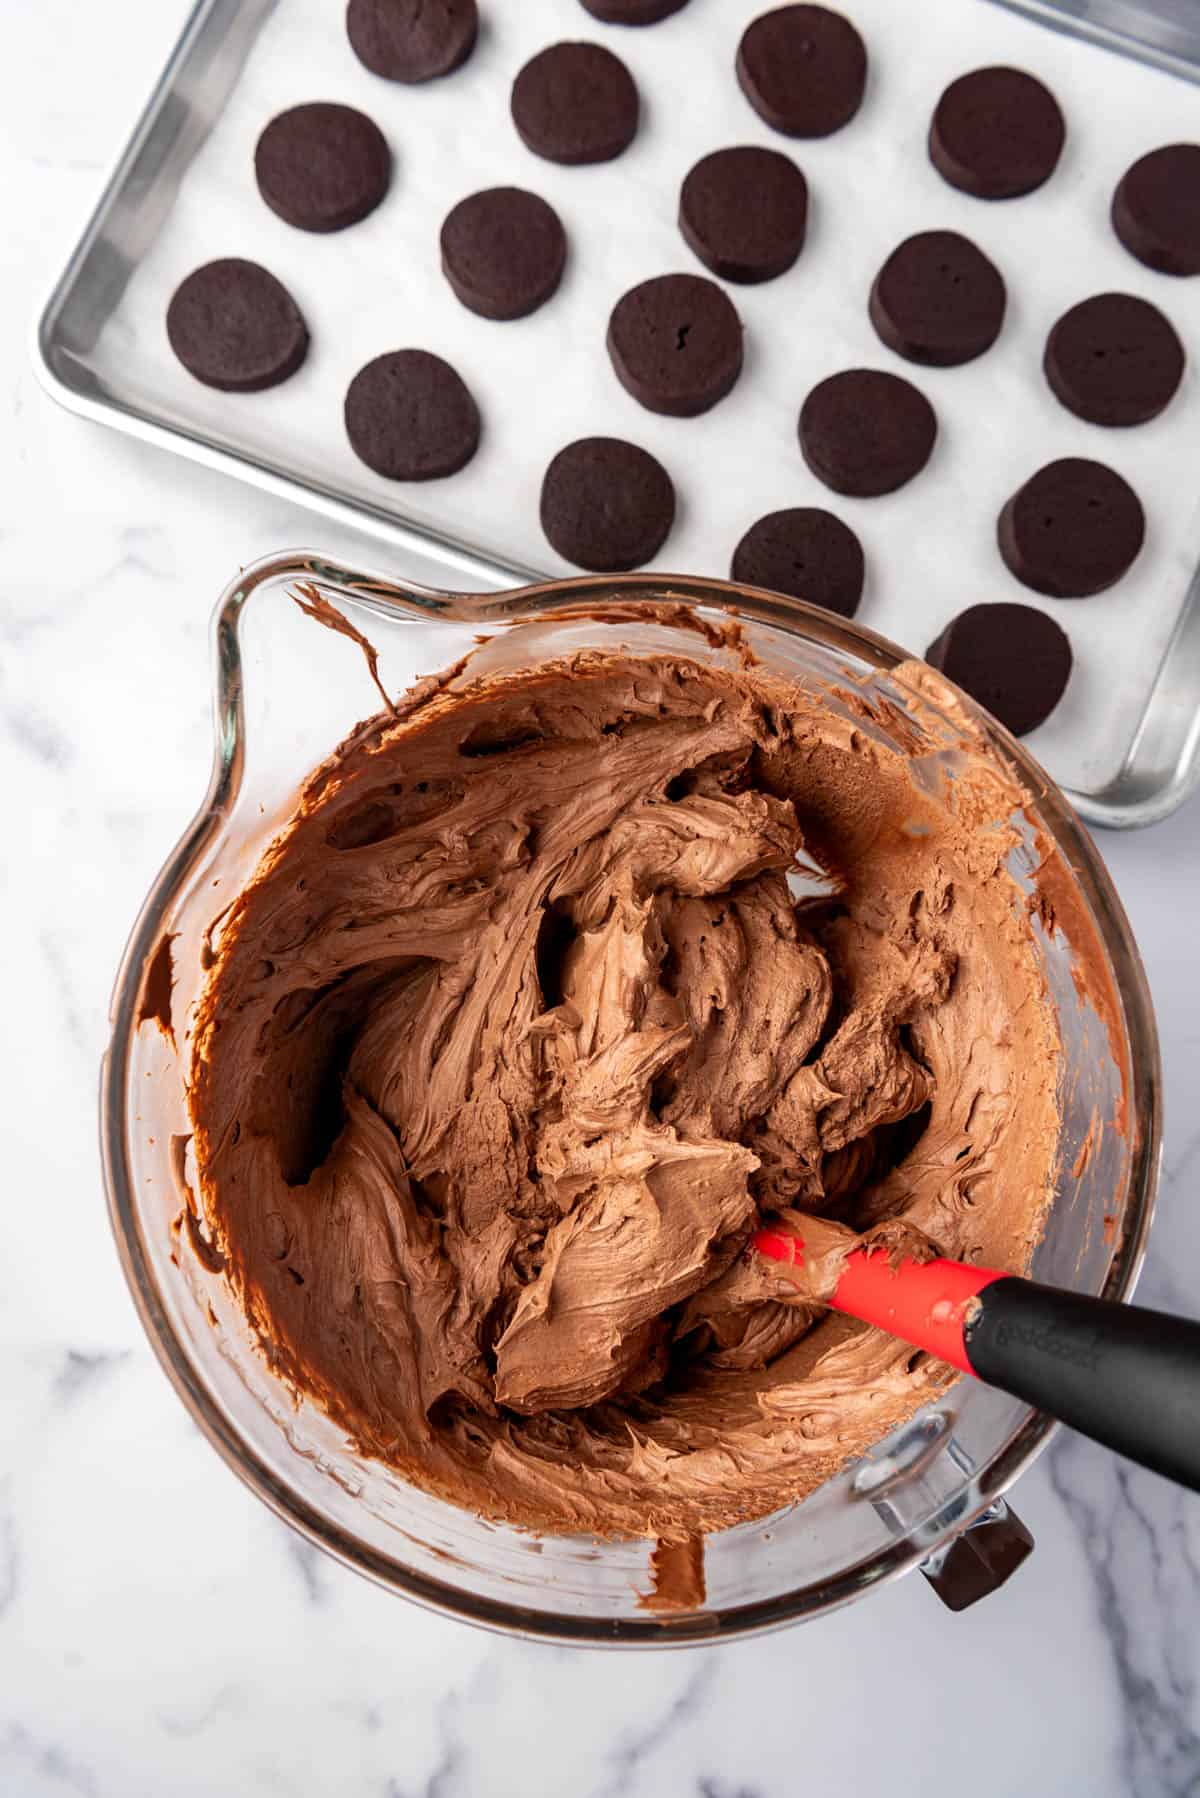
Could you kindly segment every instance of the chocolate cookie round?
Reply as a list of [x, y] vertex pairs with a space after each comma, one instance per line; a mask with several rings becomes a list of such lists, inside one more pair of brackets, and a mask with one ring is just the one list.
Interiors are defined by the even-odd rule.
[[787, 155], [757, 146], [739, 146], [715, 151], [697, 162], [682, 183], [678, 220], [683, 238], [703, 263], [726, 280], [748, 284], [770, 280], [792, 267], [803, 245], [807, 220], [807, 184], [804, 176]]
[[470, 54], [476, 42], [478, 23], [476, 0], [440, 0], [431, 5], [425, 0], [349, 0], [346, 17], [347, 34], [353, 51], [367, 69], [385, 79], [415, 85], [448, 74], [461, 65]]
[[566, 235], [558, 215], [543, 198], [519, 188], [505, 187], [484, 190], [459, 202], [446, 217], [440, 236], [442, 268], [451, 287], [461, 302], [475, 313], [492, 320], [510, 320], [529, 315], [550, 298], [559, 285], [566, 260]]
[[589, 42], [563, 42], [548, 47], [525, 64], [515, 79], [511, 94], [511, 114], [519, 136], [531, 151], [549, 160], [569, 166], [610, 160], [618, 156], [630, 145], [638, 129], [639, 101], [636, 86], [625, 65], [607, 49]]
[[1065, 121], [1054, 95], [1036, 78], [1018, 69], [1002, 66], [977, 69], [958, 78], [945, 89], [934, 112], [927, 145], [933, 164], [949, 184], [977, 198], [998, 200], [1022, 196], [1043, 185], [1057, 166], [1065, 139]]
[[1069, 639], [1055, 620], [1021, 602], [1000, 602], [970, 606], [953, 619], [925, 652], [925, 659], [971, 696], [1017, 737], [1032, 731], [1050, 715], [1066, 688], [1073, 660]]
[[599, 20], [607, 23], [630, 26], [644, 26], [659, 22], [679, 11], [687, 4], [689, 0], [580, 0], [586, 11]]
[[838, 518], [822, 508], [800, 507], [776, 511], [759, 518], [742, 537], [734, 552], [731, 565], [731, 580], [798, 598], [847, 618], [855, 615], [861, 600], [864, 582], [864, 556], [858, 537]]
[[854, 497], [872, 497], [892, 492], [912, 479], [928, 462], [937, 436], [937, 417], [925, 396], [909, 382], [891, 373], [859, 368], [830, 376], [812, 389], [802, 407], [798, 426], [801, 452], [811, 471], [833, 490]]
[[1052, 328], [1045, 349], [1044, 370], [1051, 389], [1066, 408], [1090, 422], [1112, 427], [1133, 426], [1149, 421], [1163, 411], [1177, 391], [1183, 376], [1185, 355], [1181, 341], [1167, 318], [1150, 303], [1129, 294], [1106, 293], [1084, 300], [1065, 313]]
[[255, 172], [260, 194], [271, 209], [292, 226], [315, 233], [340, 231], [367, 216], [384, 197], [390, 184], [391, 158], [386, 140], [371, 118], [348, 106], [325, 101], [299, 105], [275, 117], [260, 134], [255, 153]]
[[953, 231], [920, 232], [901, 243], [882, 266], [870, 292], [869, 314], [876, 331], [886, 345], [907, 360], [930, 366], [954, 366], [973, 360], [992, 346], [1001, 330], [1006, 307], [1006, 285], [993, 263], [967, 238]]
[[1112, 225], [1118, 237], [1129, 252], [1145, 265], [1160, 272], [1181, 276], [1200, 275], [1200, 144], [1182, 143], [1162, 147], [1136, 160], [1115, 189], [1111, 211]]
[[545, 536], [559, 555], [576, 565], [599, 573], [631, 570], [651, 560], [668, 537], [675, 515], [675, 493], [670, 477], [657, 459], [635, 444], [611, 437], [588, 437], [569, 444], [552, 459], [543, 480], [539, 513]]
[[1009, 499], [998, 518], [997, 535], [1001, 556], [1016, 578], [1035, 591], [1057, 598], [1084, 598], [1112, 586], [1127, 572], [1142, 548], [1145, 532], [1144, 512], [1136, 493], [1122, 477], [1104, 464], [1081, 458], [1064, 458], [1043, 466]]
[[865, 90], [868, 56], [861, 36], [846, 17], [819, 4], [786, 5], [760, 16], [745, 29], [737, 51], [736, 74], [743, 92], [760, 117], [775, 130], [793, 137], [822, 138], [844, 127], [858, 112]]
[[447, 477], [465, 466], [479, 446], [480, 420], [476, 404], [458, 373], [439, 356], [416, 348], [383, 354], [365, 365], [352, 380], [346, 395], [344, 413], [347, 433], [354, 452], [374, 471], [392, 480], [419, 481]]
[[625, 389], [648, 410], [672, 416], [695, 416], [709, 409], [733, 388], [742, 367], [742, 327], [736, 311], [724, 292], [706, 277], [680, 274], [651, 278], [628, 291], [612, 310], [606, 341], [614, 370]]
[[310, 339], [304, 317], [286, 287], [262, 265], [244, 259], [226, 258], [207, 263], [189, 274], [174, 293], [167, 309], [166, 328], [172, 351], [190, 374], [206, 385], [228, 392], [257, 392], [285, 381], [303, 364]]

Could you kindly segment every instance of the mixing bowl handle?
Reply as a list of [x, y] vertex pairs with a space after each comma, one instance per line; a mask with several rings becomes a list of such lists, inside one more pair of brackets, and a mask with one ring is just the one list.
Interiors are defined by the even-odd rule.
[[1033, 1551], [1035, 1538], [1004, 1499], [998, 1499], [958, 1535], [921, 1563], [919, 1568], [944, 1604], [952, 1611], [961, 1611], [1000, 1587]]

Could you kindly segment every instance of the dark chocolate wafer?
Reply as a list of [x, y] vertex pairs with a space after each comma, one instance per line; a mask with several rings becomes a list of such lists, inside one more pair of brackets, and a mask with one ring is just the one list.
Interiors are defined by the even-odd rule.
[[687, 4], [689, 0], [580, 0], [584, 7], [592, 16], [606, 23], [630, 26], [644, 26], [657, 23], [679, 11]]
[[730, 391], [742, 367], [742, 329], [738, 315], [725, 293], [713, 282], [699, 276], [678, 274], [656, 277], [641, 283], [621, 297], [611, 315], [607, 338], [610, 357], [619, 379], [636, 400], [651, 411], [674, 416], [693, 416], [708, 410]]
[[684, 240], [714, 273], [732, 282], [757, 283], [779, 276], [793, 265], [803, 245], [807, 219], [807, 185], [804, 176], [787, 155], [758, 146], [736, 146], [712, 152], [694, 165], [682, 184], [678, 220]]
[[255, 151], [255, 175], [262, 198], [282, 219], [298, 228], [318, 234], [342, 230], [367, 216], [383, 199], [390, 183], [391, 159], [386, 139], [371, 119], [353, 107], [327, 102], [302, 104], [276, 116], [261, 133]]
[[1006, 503], [997, 522], [997, 538], [1003, 560], [1017, 579], [1035, 591], [1057, 598], [1084, 598], [1109, 588], [1124, 576], [1139, 554], [1145, 538], [1145, 514], [1136, 493], [1122, 477], [1104, 464], [1084, 458], [1062, 458], [1041, 468]]
[[1056, 99], [1040, 81], [1023, 71], [1002, 65], [968, 72], [950, 84], [939, 99], [931, 124], [928, 143], [930, 159], [948, 183], [976, 197], [994, 201], [1022, 196], [1041, 186], [1055, 170], [1065, 141], [1065, 123]]
[[359, 371], [348, 388], [344, 408], [347, 433], [354, 452], [374, 471], [392, 480], [419, 481], [446, 477], [460, 470], [475, 454], [480, 436], [479, 414], [473, 398], [458, 373], [441, 357], [419, 349], [407, 349], [380, 355]]
[[819, 5], [799, 4], [780, 7], [755, 19], [742, 34], [736, 61], [737, 78], [749, 102], [768, 125], [786, 135], [809, 138], [825, 137], [845, 126], [860, 109], [865, 89], [868, 58], [863, 40], [851, 22], [841, 14]]
[[907, 483], [925, 466], [932, 452], [937, 434], [936, 414], [925, 396], [909, 382], [893, 374], [861, 368], [841, 372], [822, 381], [808, 394], [800, 413], [799, 436], [802, 455], [813, 473], [834, 491], [859, 498], [884, 495]]
[[571, 165], [608, 161], [623, 153], [636, 135], [639, 117], [638, 91], [624, 63], [603, 46], [581, 42], [562, 42], [546, 48], [525, 64], [515, 79], [511, 95], [511, 112], [515, 127], [528, 148], [550, 161]]
[[468, 196], [452, 209], [442, 227], [440, 238], [442, 268], [457, 298], [469, 309], [491, 320], [510, 320], [526, 316], [542, 305], [557, 290], [566, 261], [566, 236], [555, 209], [537, 195], [515, 187], [499, 187]]
[[798, 507], [771, 512], [757, 520], [739, 541], [731, 562], [731, 580], [789, 595], [845, 617], [852, 617], [858, 609], [864, 586], [864, 555], [858, 538], [840, 519], [822, 508]]
[[1044, 355], [1044, 370], [1051, 389], [1066, 408], [1092, 423], [1113, 427], [1135, 426], [1156, 417], [1170, 403], [1182, 380], [1185, 362], [1184, 347], [1169, 320], [1151, 303], [1129, 294], [1105, 292], [1078, 303], [1059, 319], [1049, 334]]
[[870, 319], [882, 341], [898, 354], [915, 363], [931, 366], [956, 366], [972, 360], [990, 348], [1000, 332], [1006, 308], [1006, 286], [997, 268], [969, 239], [955, 232], [938, 230], [920, 233], [905, 240], [894, 250], [878, 273], [869, 298]]
[[263, 266], [245, 259], [227, 258], [213, 261], [193, 271], [179, 286], [169, 304], [166, 321], [169, 342], [176, 357], [194, 377], [209, 386], [229, 392], [255, 392], [277, 385], [294, 373], [306, 358], [309, 336], [303, 315], [285, 286]]
[[1071, 672], [1073, 659], [1069, 639], [1057, 622], [1034, 608], [1019, 602], [999, 602], [969, 606], [951, 621], [925, 652], [925, 659], [976, 700], [1016, 736], [1025, 735], [1046, 720], [1062, 696]]
[[1182, 143], [1160, 147], [1137, 160], [1121, 179], [1114, 194], [1111, 211], [1112, 225], [1120, 241], [1141, 263], [1160, 272], [1182, 277], [1200, 274], [1200, 144]]
[[468, 58], [476, 42], [478, 19], [476, 0], [349, 0], [346, 19], [347, 33], [354, 52], [368, 70], [386, 79], [407, 84], [421, 83], [450, 73]]
[[614, 572], [636, 568], [651, 560], [665, 542], [674, 520], [675, 496], [671, 479], [657, 459], [635, 444], [611, 437], [588, 437], [569, 444], [554, 457], [544, 476], [540, 505], [541, 526], [550, 544], [565, 560], [595, 572]]

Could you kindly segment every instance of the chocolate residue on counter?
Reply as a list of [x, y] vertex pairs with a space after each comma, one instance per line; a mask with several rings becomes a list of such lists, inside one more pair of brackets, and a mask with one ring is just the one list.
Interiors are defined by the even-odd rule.
[[[984, 751], [948, 794], [928, 792], [870, 722], [759, 668], [726, 669], [677, 656], [582, 652], [532, 668], [439, 684], [360, 727], [316, 773], [226, 920], [199, 1008], [191, 1073], [199, 1189], [209, 1238], [274, 1368], [328, 1411], [364, 1450], [446, 1499], [530, 1527], [681, 1538], [762, 1516], [804, 1495], [925, 1401], [946, 1371], [891, 1339], [784, 1291], [770, 1264], [742, 1253], [757, 1224], [789, 1207], [844, 1241], [903, 1227], [949, 1255], [1023, 1272], [1042, 1225], [1057, 1155], [1059, 1042], [1003, 823], [1023, 799], [1005, 764]], [[805, 859], [829, 871], [831, 896], [795, 897]]]

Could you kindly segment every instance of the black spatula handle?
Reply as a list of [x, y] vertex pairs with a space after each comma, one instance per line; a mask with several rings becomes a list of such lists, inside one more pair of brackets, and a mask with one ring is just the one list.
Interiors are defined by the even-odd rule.
[[1200, 1490], [1200, 1322], [1080, 1295], [1013, 1276], [990, 1281], [981, 1291], [962, 1333], [967, 1355], [978, 1377], [1045, 1411], [1118, 1452], [1194, 1490]]

